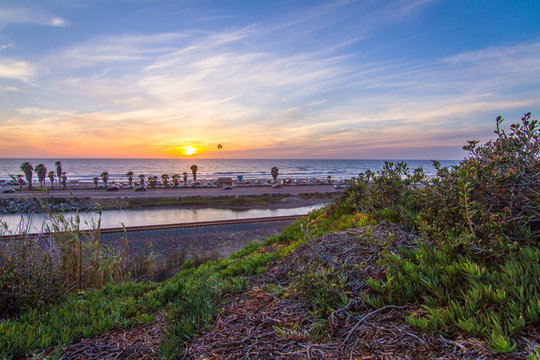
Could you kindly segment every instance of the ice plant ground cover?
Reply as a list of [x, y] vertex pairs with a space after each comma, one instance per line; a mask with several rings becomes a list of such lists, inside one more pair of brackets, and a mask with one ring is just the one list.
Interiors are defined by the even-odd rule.
[[[250, 307], [254, 298], [273, 306], [283, 306], [290, 299], [299, 299], [305, 304], [304, 313], [310, 316], [306, 323], [292, 316], [289, 323], [271, 329], [277, 339], [286, 339], [282, 347], [307, 343], [329, 354], [337, 348], [354, 346], [353, 337], [368, 333], [367, 320], [388, 312], [400, 314], [419, 342], [464, 347], [457, 339], [477, 338], [486, 343], [490, 351], [534, 359], [539, 358], [540, 274], [540, 218], [539, 123], [526, 114], [519, 123], [511, 126], [508, 133], [500, 130], [501, 118], [497, 119], [496, 139], [480, 146], [475, 141], [466, 145], [470, 155], [454, 168], [438, 168], [438, 177], [431, 181], [419, 169], [412, 172], [403, 164], [388, 163], [380, 172], [361, 174], [334, 203], [295, 222], [281, 233], [260, 244], [252, 244], [229, 258], [207, 262], [194, 268], [189, 263], [173, 277], [160, 283], [144, 281], [107, 284], [98, 289], [75, 292], [40, 303], [38, 308], [24, 308], [0, 322], [0, 348], [4, 357], [13, 357], [31, 353], [58, 356], [66, 344], [105, 333], [114, 328], [128, 328], [138, 324], [152, 323], [158, 315], [165, 317], [158, 355], [170, 359], [204, 352], [204, 333], [219, 338], [216, 328], [237, 303]], [[14, 277], [3, 269], [14, 260], [3, 256], [0, 283]], [[431, 342], [421, 333], [438, 334], [439, 343]], [[386, 338], [382, 327], [370, 337]], [[345, 235], [327, 238], [340, 231]], [[306, 355], [305, 348], [293, 350]], [[41, 268], [35, 267], [37, 280]]]

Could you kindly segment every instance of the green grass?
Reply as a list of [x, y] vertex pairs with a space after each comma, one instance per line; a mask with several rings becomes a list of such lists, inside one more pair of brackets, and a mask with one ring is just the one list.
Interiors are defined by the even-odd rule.
[[[128, 198], [128, 208], [167, 206], [212, 207], [230, 207], [234, 208], [241, 207], [264, 206], [280, 204], [282, 199], [292, 196], [288, 194], [265, 194], [261, 195], [231, 196], [208, 197], [202, 196], [196, 196], [173, 198], [168, 197], [158, 198]], [[334, 193], [308, 193], [295, 195], [297, 197], [306, 200], [312, 199], [331, 200], [336, 197]]]
[[[127, 328], [136, 324], [152, 322], [157, 311], [163, 312], [167, 321], [167, 325], [161, 346], [163, 357], [174, 358], [180, 356], [180, 344], [192, 335], [194, 331], [204, 329], [211, 321], [217, 313], [219, 304], [224, 294], [239, 291], [245, 286], [244, 275], [261, 273], [269, 262], [288, 255], [291, 251], [306, 240], [305, 227], [317, 220], [329, 231], [334, 230], [329, 219], [321, 220], [321, 209], [307, 217], [296, 221], [282, 233], [269, 239], [263, 244], [252, 244], [231, 257], [215, 261], [209, 261], [196, 268], [183, 269], [171, 278], [161, 283], [143, 282], [137, 283], [129, 282], [116, 285], [107, 285], [101, 289], [71, 294], [55, 303], [48, 304], [40, 308], [27, 311], [19, 315], [0, 322], [0, 357], [10, 358], [27, 354], [32, 351], [53, 347], [98, 335], [116, 327]], [[277, 251], [259, 252], [262, 247], [268, 247], [280, 244]]]
[[[9, 358], [95, 336], [116, 327], [127, 328], [136, 324], [152, 322], [157, 312], [163, 312], [167, 324], [160, 346], [162, 356], [171, 359], [182, 357], [182, 344], [196, 332], [207, 329], [217, 314], [224, 295], [244, 290], [246, 284], [243, 276], [262, 273], [269, 263], [284, 257], [304, 242], [331, 232], [373, 224], [369, 217], [355, 213], [339, 201], [295, 222], [281, 233], [268, 239], [262, 244], [252, 243], [228, 258], [207, 262], [195, 268], [183, 269], [172, 278], [161, 283], [124, 283], [70, 295], [65, 299], [0, 322], [0, 356]], [[424, 331], [461, 331], [486, 338], [495, 350], [505, 352], [516, 350], [511, 337], [529, 324], [539, 321], [540, 306], [538, 293], [540, 274], [540, 250], [529, 247], [514, 251], [513, 256], [491, 261], [490, 256], [459, 246], [434, 246], [419, 245], [411, 250], [403, 250], [398, 253], [384, 253], [380, 264], [387, 265], [387, 278], [383, 281], [371, 279], [366, 282], [374, 291], [365, 295], [366, 302], [374, 307], [411, 302], [423, 304], [424, 313], [409, 315], [408, 322]], [[314, 268], [306, 273], [294, 275], [289, 289], [272, 289], [278, 293], [293, 291], [299, 293], [310, 302], [315, 320], [307, 336], [314, 338], [323, 337], [327, 330], [327, 318], [335, 308], [345, 307], [348, 302], [346, 273]]]

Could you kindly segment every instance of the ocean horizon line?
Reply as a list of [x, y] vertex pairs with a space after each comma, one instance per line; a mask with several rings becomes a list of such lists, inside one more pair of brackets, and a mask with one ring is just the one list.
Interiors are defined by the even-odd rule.
[[[0, 158], [0, 178], [8, 179], [12, 175], [21, 174], [20, 166], [22, 162], [28, 162], [34, 165], [42, 162], [50, 172], [56, 170], [56, 162], [61, 161], [63, 170], [73, 180], [100, 177], [103, 172], [107, 172], [112, 180], [125, 177], [126, 171], [132, 171], [138, 174], [157, 176], [168, 174], [188, 172], [191, 176], [193, 164], [197, 166], [196, 172], [199, 177], [218, 177], [222, 175], [239, 176], [246, 178], [266, 178], [270, 175], [272, 167], [278, 167], [280, 177], [317, 178], [331, 177], [350, 178], [368, 170], [375, 172], [383, 169], [386, 162], [398, 163], [403, 162], [412, 170], [416, 168], [423, 168], [426, 174], [432, 174], [436, 171], [432, 160], [400, 159], [193, 159], [175, 158], [171, 159], [147, 158]], [[438, 160], [443, 166], [457, 165], [461, 160], [440, 160]]]
[[[460, 161], [464, 159], [429, 158], [423, 159], [415, 158], [417, 159], [377, 158], [198, 158], [195, 160], [210, 160], [214, 161], [221, 160], [248, 160], [252, 161], [267, 160], [275, 160], [282, 161], [280, 160], [295, 161], [309, 160], [344, 161], [388, 161], [392, 162], [399, 161]], [[135, 158], [123, 157], [4, 157], [0, 157], [0, 161], [5, 160], [64, 160], [62, 159], [71, 160], [79, 160], [77, 159], [86, 160], [185, 160], [196, 159], [192, 157], [172, 158], [161, 158], [155, 157], [143, 158], [139, 157]]]

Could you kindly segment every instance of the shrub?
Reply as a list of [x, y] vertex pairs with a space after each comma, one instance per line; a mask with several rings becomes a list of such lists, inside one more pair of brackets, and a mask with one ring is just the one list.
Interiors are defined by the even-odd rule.
[[437, 174], [431, 185], [421, 169], [417, 169], [411, 174], [405, 164], [388, 162], [376, 175], [369, 171], [361, 175], [352, 182], [342, 199], [350, 208], [372, 214], [378, 219], [404, 223], [414, 229], [422, 231], [432, 239], [447, 241], [450, 235], [454, 238], [471, 237], [471, 241], [481, 245], [505, 249], [515, 243], [523, 245], [536, 243], [540, 235], [540, 157], [539, 129], [537, 120], [530, 120], [530, 113], [523, 115], [521, 123], [511, 125], [509, 134], [500, 129], [501, 117], [496, 118], [496, 139], [480, 146], [476, 140], [463, 147], [470, 153], [458, 166], [446, 168], [434, 161]]
[[522, 245], [535, 244], [540, 236], [540, 157], [539, 129], [537, 120], [530, 120], [530, 112], [522, 117], [520, 124], [511, 124], [509, 135], [499, 128], [503, 120], [499, 116], [496, 120], [497, 128], [497, 138], [478, 147], [478, 141], [471, 141], [463, 148], [469, 151], [468, 157], [457, 166], [451, 169], [441, 168], [439, 163], [435, 163], [438, 174], [433, 185], [424, 192], [422, 201], [427, 205], [422, 208], [421, 216], [430, 223], [434, 223], [448, 232], [469, 234], [478, 243], [488, 246], [503, 248], [515, 242]]
[[48, 252], [44, 252], [32, 237], [22, 236], [16, 240], [0, 244], [0, 317], [12, 316], [22, 310], [34, 308], [61, 296], [63, 292], [63, 287], [53, 258]]
[[[409, 323], [425, 331], [463, 331], [476, 336], [483, 336], [497, 352], [514, 352], [515, 346], [510, 337], [540, 320], [540, 251], [537, 246], [540, 235], [539, 211], [540, 207], [539, 129], [537, 120], [531, 120], [530, 113], [523, 115], [521, 123], [511, 125], [509, 134], [500, 129], [501, 117], [496, 118], [496, 139], [479, 146], [477, 141], [471, 141], [463, 148], [470, 153], [457, 167], [445, 168], [434, 162], [438, 174], [430, 186], [420, 172], [411, 176], [406, 168], [389, 164], [379, 173], [380, 179], [369, 174], [361, 176], [349, 190], [347, 200], [354, 206], [371, 211], [380, 219], [406, 223], [421, 234], [424, 240], [411, 249], [403, 249], [399, 252], [384, 254], [381, 263], [387, 266], [386, 282], [371, 278], [367, 283], [376, 294], [363, 296], [367, 303], [377, 307], [387, 304], [416, 302], [422, 305], [423, 312], [408, 316]], [[414, 190], [415, 182], [428, 185]], [[389, 191], [382, 191], [380, 184], [391, 187]]]

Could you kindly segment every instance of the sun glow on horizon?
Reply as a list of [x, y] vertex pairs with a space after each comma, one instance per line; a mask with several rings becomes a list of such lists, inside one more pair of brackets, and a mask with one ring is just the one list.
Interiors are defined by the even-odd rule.
[[194, 147], [190, 145], [189, 145], [185, 147], [184, 148], [184, 154], [188, 156], [194, 155], [197, 151], [197, 148]]

